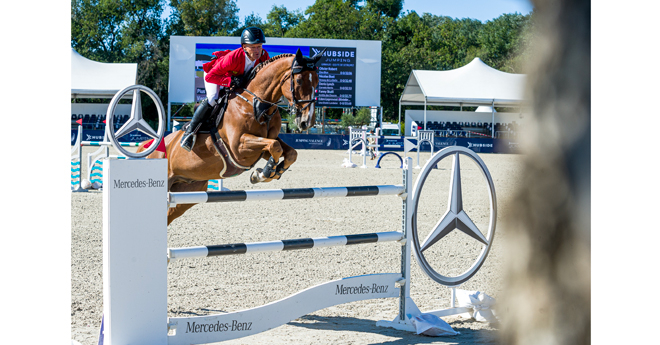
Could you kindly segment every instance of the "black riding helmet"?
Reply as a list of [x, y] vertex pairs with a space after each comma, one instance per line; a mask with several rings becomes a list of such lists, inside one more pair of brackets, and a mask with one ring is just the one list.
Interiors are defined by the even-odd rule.
[[265, 36], [263, 32], [260, 28], [254, 27], [249, 27], [244, 29], [241, 35], [241, 44], [265, 44], [266, 42]]

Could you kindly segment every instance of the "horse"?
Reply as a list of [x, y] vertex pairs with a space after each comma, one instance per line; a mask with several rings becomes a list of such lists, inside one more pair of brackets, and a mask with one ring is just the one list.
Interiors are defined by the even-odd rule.
[[[206, 191], [209, 180], [233, 177], [251, 169], [260, 159], [268, 160], [263, 169], [257, 168], [250, 176], [251, 183], [269, 182], [280, 177], [297, 160], [297, 152], [278, 137], [281, 126], [281, 117], [276, 103], [284, 96], [289, 102], [289, 107], [296, 112], [295, 124], [303, 131], [311, 127], [315, 124], [315, 91], [319, 81], [316, 65], [324, 52], [319, 53], [310, 58], [304, 57], [299, 48], [296, 54], [280, 54], [254, 67], [250, 74], [251, 79], [245, 87], [236, 89], [229, 94], [227, 107], [215, 130], [208, 134], [199, 133], [195, 144], [190, 152], [180, 147], [179, 143], [184, 132], [180, 130], [170, 134], [163, 139], [165, 150], [156, 150], [146, 158], [168, 158], [168, 191], [176, 192]], [[191, 208], [195, 204], [181, 204], [168, 210], [168, 225]], [[140, 144], [137, 152], [143, 152], [148, 141]]]

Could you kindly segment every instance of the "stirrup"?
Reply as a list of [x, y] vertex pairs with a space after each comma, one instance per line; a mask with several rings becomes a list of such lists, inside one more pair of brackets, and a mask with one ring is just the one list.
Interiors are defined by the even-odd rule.
[[195, 144], [197, 135], [193, 132], [182, 138], [180, 145], [183, 149], [189, 152], [191, 151]]

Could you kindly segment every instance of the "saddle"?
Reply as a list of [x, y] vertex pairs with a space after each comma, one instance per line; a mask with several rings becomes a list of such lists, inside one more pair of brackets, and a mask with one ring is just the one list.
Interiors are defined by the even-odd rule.
[[[217, 128], [220, 123], [221, 122], [227, 107], [229, 96], [229, 92], [224, 93], [217, 101], [215, 106], [211, 109], [211, 114], [205, 118], [196, 134], [209, 134], [217, 131]], [[188, 121], [181, 129], [185, 131], [189, 127], [190, 123]]]
[[[228, 105], [228, 102], [232, 94], [234, 94], [234, 86], [230, 89], [225, 89], [225, 93], [221, 95], [216, 104], [211, 111], [211, 114], [206, 118], [205, 118], [196, 134], [209, 134], [216, 150], [223, 159], [225, 168], [220, 174], [220, 178], [227, 178], [239, 175], [240, 174], [251, 169], [261, 157], [251, 166], [243, 166], [235, 162], [235, 161], [231, 156], [228, 149], [222, 139], [218, 134], [218, 127], [222, 120]], [[189, 122], [183, 126], [184, 132], [190, 124]]]

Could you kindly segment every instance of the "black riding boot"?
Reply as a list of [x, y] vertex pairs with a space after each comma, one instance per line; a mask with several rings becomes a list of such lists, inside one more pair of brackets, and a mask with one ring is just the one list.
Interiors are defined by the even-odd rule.
[[187, 151], [191, 151], [196, 141], [196, 135], [199, 128], [204, 120], [211, 111], [213, 107], [208, 104], [208, 99], [204, 99], [200, 104], [196, 110], [182, 138], [180, 146]]

